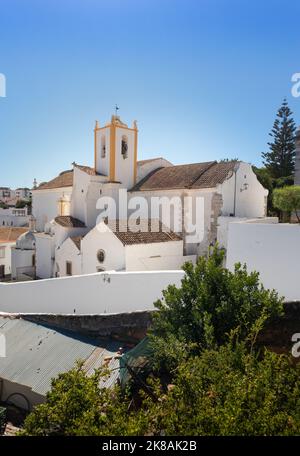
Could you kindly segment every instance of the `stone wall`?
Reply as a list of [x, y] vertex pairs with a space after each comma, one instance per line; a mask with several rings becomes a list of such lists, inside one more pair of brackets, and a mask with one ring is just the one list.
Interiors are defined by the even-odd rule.
[[69, 331], [89, 337], [103, 339], [109, 338], [127, 342], [135, 343], [143, 339], [151, 322], [151, 311], [140, 311], [136, 312], [122, 313], [106, 315], [89, 315], [35, 314], [21, 314], [17, 317], [39, 324], [45, 324], [55, 328]]
[[[124, 313], [105, 315], [82, 315], [28, 314], [6, 314], [6, 316], [13, 318], [21, 318], [39, 324], [44, 324], [62, 330], [68, 331], [88, 337], [99, 339], [113, 339], [128, 343], [136, 344], [145, 337], [147, 331], [151, 324], [153, 311], [140, 311], [136, 312]], [[292, 338], [293, 334], [300, 333], [300, 301], [294, 301], [285, 303], [285, 316], [277, 319], [264, 329], [258, 338], [258, 344], [266, 347], [277, 353], [290, 353], [293, 345]]]
[[[70, 331], [94, 338], [110, 338], [122, 341], [135, 343], [141, 340], [145, 335], [151, 324], [152, 311], [141, 311], [139, 312], [122, 313], [110, 315], [78, 315], [28, 314], [18, 315], [22, 318], [40, 324], [46, 324], [50, 326]], [[262, 332], [258, 339], [258, 343], [278, 353], [290, 353], [293, 343], [291, 339], [293, 334], [300, 333], [300, 301], [295, 301], [285, 303], [285, 316], [274, 321]]]

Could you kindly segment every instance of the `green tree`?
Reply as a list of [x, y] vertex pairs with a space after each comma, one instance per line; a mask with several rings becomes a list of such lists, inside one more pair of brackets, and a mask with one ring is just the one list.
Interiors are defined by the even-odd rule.
[[300, 208], [300, 186], [288, 186], [279, 189], [275, 189], [273, 193], [273, 203], [275, 207], [282, 211], [290, 213], [294, 212], [296, 216], [299, 223], [300, 223], [300, 218], [299, 214]]
[[190, 358], [187, 362], [180, 364], [174, 381], [167, 394], [161, 396], [161, 401], [154, 403], [146, 399], [148, 414], [147, 426], [139, 431], [161, 435], [162, 431], [165, 435], [240, 435], [244, 436], [261, 435], [299, 435], [300, 429], [300, 375], [299, 366], [295, 367], [287, 355], [279, 355], [266, 351], [259, 354], [250, 351], [244, 343], [229, 343], [214, 350], [204, 350], [200, 356]]
[[22, 435], [42, 435], [46, 436], [57, 435], [111, 435], [109, 434], [120, 435], [125, 431], [124, 426], [126, 413], [128, 405], [125, 397], [121, 397], [121, 393], [118, 387], [110, 389], [106, 388], [99, 389], [99, 381], [108, 373], [104, 371], [97, 371], [92, 375], [88, 377], [84, 371], [82, 363], [78, 363], [78, 365], [67, 373], [60, 374], [57, 379], [52, 380], [52, 387], [46, 398], [46, 403], [37, 406], [31, 414], [26, 418]]
[[275, 291], [265, 290], [259, 280], [259, 274], [255, 272], [248, 273], [245, 266], [237, 264], [233, 273], [223, 267], [224, 253], [215, 247], [208, 257], [200, 257], [195, 267], [190, 263], [186, 263], [184, 267], [185, 275], [179, 288], [171, 284], [163, 293], [163, 300], [159, 300], [154, 304], [158, 311], [154, 316], [150, 336], [153, 349], [153, 365], [158, 369], [169, 373], [181, 362], [192, 354], [199, 354], [202, 350], [219, 346], [228, 342], [228, 338], [231, 330], [237, 330], [241, 340], [251, 337], [253, 333], [259, 329], [270, 319], [282, 313], [282, 300]]
[[277, 116], [270, 134], [273, 139], [272, 142], [268, 143], [270, 150], [262, 154], [264, 166], [270, 171], [270, 175], [274, 178], [286, 177], [293, 175], [294, 171], [295, 151], [295, 137], [296, 125], [292, 116], [293, 114], [289, 107], [286, 99], [285, 98], [277, 113]]
[[244, 342], [233, 342], [233, 335], [227, 344], [215, 349], [205, 350], [198, 356], [194, 356], [179, 365], [173, 383], [164, 389], [159, 379], [152, 376], [148, 378], [148, 386], [156, 397], [156, 402], [142, 390], [139, 397], [139, 407], [131, 408], [129, 400], [117, 387], [110, 389], [99, 389], [99, 372], [87, 378], [82, 368], [76, 368], [62, 375], [52, 383], [52, 390], [48, 393], [46, 403], [36, 407], [26, 420], [22, 435], [124, 435], [201, 435], [300, 435], [300, 385], [299, 366], [295, 367], [287, 355], [279, 355], [265, 351], [258, 353], [249, 349]]
[[19, 201], [18, 199], [15, 205], [16, 208], [21, 209], [27, 206], [27, 201], [19, 199]]
[[265, 168], [258, 168], [253, 165], [253, 169], [259, 181], [263, 186], [264, 188], [268, 189], [269, 193], [268, 192], [267, 211], [268, 215], [273, 216], [281, 216], [280, 211], [274, 206], [273, 201], [273, 193], [274, 189], [279, 188], [286, 186], [293, 185], [294, 181], [294, 177], [290, 176], [277, 178], [272, 177], [269, 169]]

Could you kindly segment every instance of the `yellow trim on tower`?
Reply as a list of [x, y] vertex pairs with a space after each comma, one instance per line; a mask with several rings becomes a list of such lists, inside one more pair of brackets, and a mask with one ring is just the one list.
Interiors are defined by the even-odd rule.
[[137, 152], [138, 134], [138, 130], [136, 125], [135, 123], [134, 134], [134, 184], [136, 183], [137, 175]]
[[115, 181], [115, 160], [116, 140], [116, 126], [113, 122], [110, 126], [110, 171], [109, 175], [110, 181]]
[[97, 131], [99, 128], [98, 120], [97, 122], [96, 120], [94, 131], [94, 168], [96, 172], [97, 162]]

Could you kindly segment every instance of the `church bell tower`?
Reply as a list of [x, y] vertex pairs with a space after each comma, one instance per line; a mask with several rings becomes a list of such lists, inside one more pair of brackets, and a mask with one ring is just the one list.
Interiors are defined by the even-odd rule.
[[110, 182], [120, 182], [125, 188], [129, 189], [135, 184], [137, 172], [137, 150], [138, 130], [136, 120], [131, 128], [121, 121], [120, 116], [113, 115], [110, 122], [101, 128], [97, 120], [94, 131], [94, 147], [95, 161], [94, 166], [97, 173], [108, 176]]

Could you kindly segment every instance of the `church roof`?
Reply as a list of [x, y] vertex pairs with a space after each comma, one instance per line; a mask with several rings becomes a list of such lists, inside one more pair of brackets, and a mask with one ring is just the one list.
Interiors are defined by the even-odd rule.
[[0, 243], [15, 242], [19, 237], [20, 236], [25, 233], [28, 232], [28, 227], [20, 228], [22, 227], [0, 227]]
[[[73, 170], [68, 170], [61, 172], [58, 176], [51, 180], [47, 182], [42, 183], [34, 190], [55, 189], [55, 188], [72, 187], [73, 185]], [[83, 171], [90, 175], [100, 175], [100, 174], [96, 172], [94, 168], [88, 166], [80, 165], [79, 165], [75, 163], [73, 164], [82, 171]]]
[[36, 190], [52, 189], [66, 187], [72, 187], [73, 183], [73, 170], [68, 170], [62, 172], [56, 177], [48, 182], [45, 182], [39, 185]]
[[228, 175], [234, 168], [237, 162], [233, 161], [229, 162], [214, 162], [208, 162], [174, 166], [159, 168], [152, 171], [133, 187], [130, 191], [139, 191], [177, 189], [182, 189], [184, 188], [191, 189], [212, 188], [219, 184], [224, 182]]
[[109, 221], [108, 225], [114, 233], [117, 238], [121, 241], [123, 245], [145, 244], [163, 242], [177, 241], [181, 241], [182, 237], [175, 233], [165, 226], [158, 220], [151, 219], [147, 220], [140, 220], [140, 227], [141, 227], [139, 232], [134, 232], [133, 230], [136, 225], [132, 225], [126, 220], [119, 220]]
[[80, 227], [84, 228], [85, 226], [85, 224], [81, 221], [78, 219], [71, 216], [58, 216], [54, 219], [56, 223], [63, 227], [74, 228]]

